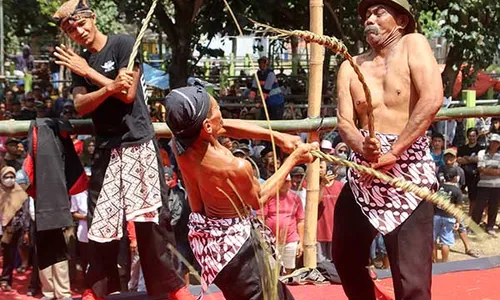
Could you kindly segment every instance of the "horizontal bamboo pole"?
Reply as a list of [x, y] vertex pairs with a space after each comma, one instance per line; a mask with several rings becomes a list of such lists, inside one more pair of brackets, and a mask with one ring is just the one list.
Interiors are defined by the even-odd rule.
[[[290, 133], [318, 131], [326, 131], [334, 129], [337, 124], [337, 119], [334, 117], [322, 118], [295, 120], [271, 121], [272, 129], [277, 131]], [[459, 119], [477, 117], [491, 117], [500, 116], [500, 106], [481, 106], [477, 107], [464, 107], [445, 109], [440, 110], [435, 120], [444, 120]], [[0, 136], [26, 136], [30, 125], [30, 121], [20, 121], [8, 120], [6, 121], [0, 121]], [[89, 118], [84, 120], [72, 120], [71, 122], [74, 126], [76, 134], [93, 134], [93, 124]], [[165, 123], [153, 123], [157, 137], [171, 137], [171, 132]], [[267, 121], [249, 121], [265, 128], [267, 128]]]

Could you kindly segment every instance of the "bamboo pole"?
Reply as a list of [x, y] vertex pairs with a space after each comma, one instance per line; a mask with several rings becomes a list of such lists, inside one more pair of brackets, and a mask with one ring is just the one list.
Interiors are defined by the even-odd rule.
[[[320, 162], [317, 160], [308, 166], [307, 171], [307, 198], [305, 210], [305, 225], [303, 247], [304, 245], [304, 266], [310, 268], [316, 268], [317, 264], [316, 236], [319, 198], [319, 167]], [[322, 94], [324, 47], [315, 43], [310, 43], [310, 60], [309, 85], [308, 96], [309, 100], [308, 113], [308, 118], [318, 118], [320, 115]], [[323, 0], [310, 0], [310, 29], [314, 34], [323, 35]], [[319, 131], [311, 131], [308, 135], [308, 142], [319, 142]]]
[[[337, 120], [335, 117], [330, 117], [326, 118], [318, 118], [298, 120], [271, 121], [272, 129], [278, 131], [288, 133], [293, 133], [317, 131], [319, 132], [332, 130], [337, 126]], [[465, 107], [445, 109], [438, 112], [435, 121], [482, 117], [500, 117], [500, 106], [480, 106], [476, 107]], [[26, 136], [30, 125], [31, 121], [25, 121], [5, 120], [0, 122], [0, 136]], [[86, 119], [82, 120], [71, 120], [76, 134], [94, 134], [94, 128], [91, 119]], [[155, 131], [157, 137], [171, 137], [171, 133], [166, 123], [153, 123]], [[268, 125], [266, 121], [247, 121], [267, 129]]]

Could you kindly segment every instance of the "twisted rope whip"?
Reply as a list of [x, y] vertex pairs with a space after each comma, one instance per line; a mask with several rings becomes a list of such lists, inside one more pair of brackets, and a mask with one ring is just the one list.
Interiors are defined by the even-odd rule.
[[152, 4], [144, 21], [134, 44], [132, 52], [128, 62], [127, 69], [127, 71], [132, 71], [134, 65], [135, 59], [138, 53], [138, 50], [141, 44], [143, 38], [150, 22], [156, 7], [158, 0], [153, 0]]
[[461, 220], [473, 230], [477, 234], [480, 239], [484, 238], [485, 234], [481, 227], [472, 220], [469, 216], [456, 206], [449, 201], [446, 197], [438, 193], [434, 193], [426, 187], [420, 187], [402, 178], [395, 178], [372, 168], [357, 164], [347, 160], [331, 155], [329, 155], [317, 150], [314, 150], [309, 153], [318, 158], [323, 159], [335, 164], [339, 164], [360, 172], [367, 174], [384, 181], [395, 187], [414, 194], [422, 199], [440, 207], [444, 211], [458, 220]]
[[276, 38], [285, 37], [289, 37], [293, 36], [302, 38], [307, 42], [311, 42], [319, 44], [326, 47], [335, 53], [341, 54], [349, 63], [353, 69], [362, 85], [367, 103], [368, 129], [370, 137], [374, 138], [374, 121], [372, 101], [371, 93], [363, 75], [358, 65], [355, 63], [353, 58], [348, 51], [347, 47], [339, 40], [334, 37], [316, 34], [309, 31], [295, 30], [291, 31], [287, 30], [279, 29], [273, 27], [250, 19], [254, 24], [263, 28], [266, 30], [259, 30], [256, 32], [271, 32], [277, 34]]

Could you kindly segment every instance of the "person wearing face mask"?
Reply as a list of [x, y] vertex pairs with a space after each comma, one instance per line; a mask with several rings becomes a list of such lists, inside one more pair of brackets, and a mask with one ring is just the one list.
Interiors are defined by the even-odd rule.
[[14, 168], [8, 166], [0, 169], [0, 211], [3, 234], [1, 243], [3, 254], [3, 266], [2, 273], [0, 277], [0, 287], [2, 291], [10, 291], [12, 284], [16, 253], [19, 242], [29, 243], [29, 212], [23, 209], [24, 202], [28, 199], [28, 195], [22, 187], [16, 183], [16, 172]]
[[[336, 145], [336, 146], [334, 150], [334, 155], [335, 155], [343, 159], [348, 159], [350, 152], [350, 150], [346, 143], [341, 142]], [[341, 181], [339, 182], [345, 183], [347, 180], [347, 167], [344, 166], [339, 164], [334, 167], [335, 169], [336, 180]]]

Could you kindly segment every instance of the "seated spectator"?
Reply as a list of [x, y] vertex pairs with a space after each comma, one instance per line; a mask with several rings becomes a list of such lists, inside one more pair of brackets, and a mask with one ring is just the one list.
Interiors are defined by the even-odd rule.
[[[437, 262], [438, 239], [441, 246], [442, 244], [441, 251], [442, 262], [447, 262], [450, 248], [455, 243], [454, 230], [458, 230], [459, 224], [456, 219], [448, 214], [439, 207], [435, 205], [434, 222], [434, 251], [433, 258], [434, 262]], [[444, 168], [443, 174], [444, 178], [444, 182], [440, 189], [440, 193], [449, 196], [449, 201], [456, 205], [462, 205], [463, 201], [463, 196], [461, 190], [457, 187], [458, 177], [457, 169], [449, 166]]]
[[25, 98], [25, 102], [24, 106], [21, 111], [20, 116], [16, 119], [19, 120], [32, 120], [36, 119], [37, 114], [35, 104], [35, 98], [31, 95], [27, 94]]
[[[291, 185], [291, 179], [289, 175], [279, 191], [279, 198], [273, 197], [264, 205], [262, 210], [258, 212], [264, 220], [266, 225], [273, 231], [277, 239], [278, 246], [280, 250], [282, 262], [286, 274], [289, 274], [295, 270], [296, 264], [296, 258], [302, 256], [303, 248], [304, 226], [304, 211], [300, 199], [294, 194], [289, 192]], [[279, 201], [279, 212], [277, 209], [277, 201]]]

